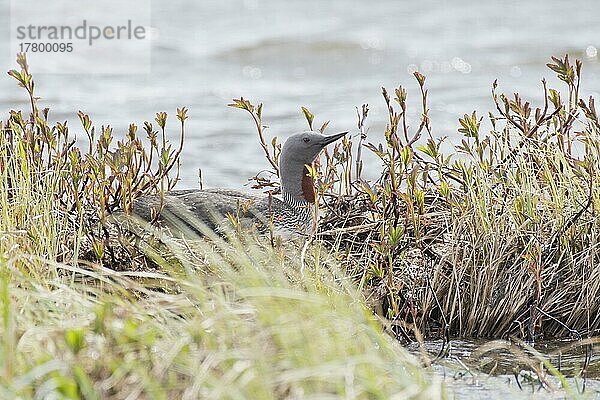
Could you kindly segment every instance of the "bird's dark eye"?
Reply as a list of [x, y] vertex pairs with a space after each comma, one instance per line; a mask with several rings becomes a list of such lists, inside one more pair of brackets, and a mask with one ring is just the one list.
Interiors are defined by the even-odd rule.
[[304, 139], [303, 137], [303, 142], [306, 143], [310, 142], [310, 138], [306, 137]]

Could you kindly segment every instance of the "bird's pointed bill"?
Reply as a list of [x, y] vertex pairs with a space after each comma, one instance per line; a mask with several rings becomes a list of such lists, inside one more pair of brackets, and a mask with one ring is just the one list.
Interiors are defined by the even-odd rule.
[[328, 136], [324, 136], [324, 144], [326, 145], [331, 143], [339, 139], [348, 133], [348, 131], [344, 131], [344, 132], [337, 133], [333, 135]]

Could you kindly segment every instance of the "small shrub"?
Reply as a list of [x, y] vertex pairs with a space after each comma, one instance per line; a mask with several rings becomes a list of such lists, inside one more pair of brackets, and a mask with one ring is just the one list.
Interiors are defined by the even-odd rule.
[[[78, 116], [86, 139], [76, 142], [66, 122], [49, 123], [49, 108], [40, 109], [33, 78], [29, 71], [25, 54], [19, 54], [16, 61], [21, 69], [7, 72], [27, 91], [32, 109], [27, 117], [20, 111], [11, 111], [7, 120], [3, 123], [0, 138], [0, 178], [1, 205], [4, 215], [1, 224], [4, 232], [21, 232], [19, 244], [35, 254], [67, 261], [81, 258], [104, 259], [106, 249], [110, 250], [106, 217], [116, 210], [130, 211], [134, 200], [143, 194], [160, 194], [173, 188], [179, 177], [179, 157], [182, 151], [187, 108], [177, 109], [177, 118], [180, 124], [180, 143], [175, 147], [166, 138], [167, 113], [158, 112], [154, 123], [146, 121], [142, 124], [146, 143], [142, 139], [137, 125], [131, 123], [122, 140], [116, 140], [112, 127], [104, 125], [98, 129], [87, 114], [79, 111]], [[35, 223], [41, 216], [48, 223]], [[87, 255], [78, 253], [83, 244], [84, 251]]]
[[[482, 127], [483, 118], [475, 112], [460, 117], [458, 132], [463, 138], [450, 155], [440, 151], [445, 138], [436, 137], [430, 122], [425, 75], [414, 73], [420, 91], [421, 118], [417, 128], [408, 127], [407, 118], [407, 90], [400, 86], [390, 94], [384, 87], [382, 93], [389, 117], [381, 144], [367, 142], [365, 123], [369, 111], [368, 104], [357, 110], [360, 136], [357, 149], [349, 138], [325, 154], [325, 163], [316, 166], [319, 191], [325, 213], [318, 236], [334, 247], [349, 271], [367, 291], [367, 295], [398, 336], [407, 338], [417, 331], [428, 336], [474, 336], [503, 337], [514, 335], [532, 340], [543, 336], [590, 336], [600, 330], [600, 305], [596, 300], [600, 295], [597, 243], [599, 232], [594, 211], [600, 201], [596, 184], [600, 168], [598, 138], [600, 127], [593, 97], [586, 101], [579, 97], [582, 62], [571, 63], [566, 55], [563, 59], [554, 58], [548, 66], [566, 86], [566, 92], [551, 88], [542, 80], [543, 103], [536, 108], [518, 94], [511, 97], [497, 93], [497, 82], [493, 84], [492, 97], [497, 109], [487, 115], [491, 130], [484, 134]], [[361, 153], [363, 147], [377, 156], [383, 165], [379, 179], [373, 182], [363, 179]], [[311, 129], [315, 116], [303, 107], [303, 112]], [[245, 99], [243, 108], [253, 113], [253, 106]], [[266, 142], [261, 128], [261, 142]]]

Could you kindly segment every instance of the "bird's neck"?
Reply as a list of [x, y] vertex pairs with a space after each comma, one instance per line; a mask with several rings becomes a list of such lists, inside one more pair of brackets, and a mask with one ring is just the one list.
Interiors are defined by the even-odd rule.
[[306, 205], [306, 203], [315, 204], [315, 194], [314, 181], [306, 166], [303, 166], [302, 169], [283, 172], [281, 177], [282, 189], [282, 195], [284, 199], [289, 202], [302, 204]]

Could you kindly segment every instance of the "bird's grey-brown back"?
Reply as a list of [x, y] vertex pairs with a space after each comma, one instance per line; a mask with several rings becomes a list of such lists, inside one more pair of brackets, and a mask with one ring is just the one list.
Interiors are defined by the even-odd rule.
[[[254, 194], [231, 189], [180, 190], [165, 193], [162, 198], [156, 195], [142, 197], [136, 200], [133, 211], [135, 215], [147, 221], [158, 220], [159, 224], [168, 226], [172, 229], [181, 229], [181, 226], [201, 234], [196, 227], [200, 225], [214, 231], [219, 231], [230, 217], [236, 218], [244, 229], [255, 228], [258, 232], [265, 233], [272, 227], [275, 234], [285, 237], [301, 236], [312, 233], [314, 226], [314, 183], [308, 174], [306, 166], [312, 163], [324, 147], [342, 137], [347, 132], [326, 136], [318, 132], [307, 131], [290, 136], [283, 145], [279, 165], [281, 181], [281, 196], [269, 196], [265, 194]], [[153, 217], [160, 211], [158, 218]]]

